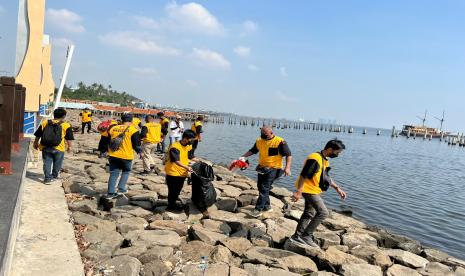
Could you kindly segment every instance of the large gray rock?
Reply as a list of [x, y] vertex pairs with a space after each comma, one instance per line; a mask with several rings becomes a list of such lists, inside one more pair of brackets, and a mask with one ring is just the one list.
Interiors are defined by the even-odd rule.
[[414, 254], [407, 251], [404, 251], [400, 249], [389, 249], [384, 252], [399, 263], [406, 266], [413, 268], [422, 268], [426, 266], [426, 265], [429, 261], [428, 260], [424, 258]]
[[456, 267], [460, 267], [465, 268], [465, 260], [461, 260], [453, 257], [450, 257], [443, 261], [443, 264], [450, 266]]
[[231, 183], [230, 181], [227, 185], [237, 188], [241, 189], [242, 190], [247, 190], [251, 189], [251, 185], [245, 182], [233, 181]]
[[206, 228], [212, 231], [218, 232], [223, 234], [228, 235], [230, 234], [232, 230], [230, 226], [225, 222], [217, 221], [209, 219], [206, 219], [202, 220], [202, 225]]
[[127, 218], [123, 218], [117, 219], [116, 223], [118, 232], [122, 233], [126, 233], [130, 231], [137, 230], [143, 230], [148, 226], [148, 222], [144, 219], [139, 217], [131, 217]]
[[273, 219], [269, 219], [265, 220], [265, 224], [267, 225], [267, 234], [269, 234], [272, 238], [274, 243], [282, 243], [295, 232], [297, 226], [297, 222], [283, 217], [279, 217], [281, 218]]
[[246, 194], [241, 194], [240, 196], [236, 198], [238, 205], [238, 207], [245, 207], [251, 205], [255, 205], [256, 203], [257, 197], [256, 195]]
[[343, 264], [340, 270], [340, 273], [345, 276], [357, 276], [361, 275], [368, 276], [380, 276], [384, 275], [380, 267], [374, 265], [366, 264]]
[[120, 247], [123, 241], [123, 237], [118, 233], [114, 231], [104, 231], [98, 230], [96, 231], [89, 231], [83, 233], [83, 237], [86, 241], [90, 243], [89, 249], [100, 253], [107, 256], [112, 256], [115, 251]]
[[351, 254], [367, 261], [371, 264], [376, 265], [382, 267], [388, 267], [392, 265], [392, 262], [389, 256], [383, 251], [376, 247], [370, 246], [359, 246], [352, 248], [350, 251]]
[[289, 251], [305, 256], [311, 257], [315, 257], [325, 252], [320, 248], [318, 247], [304, 246], [300, 244], [296, 243], [289, 239], [284, 243], [283, 249]]
[[447, 275], [452, 275], [452, 269], [448, 266], [445, 265], [438, 262], [431, 262], [427, 264], [425, 268], [420, 269], [416, 270], [421, 274], [427, 276]]
[[231, 266], [230, 267], [230, 276], [249, 276], [248, 272], [245, 270], [237, 267]]
[[149, 228], [149, 229], [160, 230], [171, 230], [176, 232], [177, 233], [181, 236], [186, 236], [188, 232], [189, 227], [188, 225], [178, 221], [172, 220], [156, 220], [152, 222], [151, 221]]
[[68, 204], [68, 208], [72, 211], [75, 212], [77, 211], [93, 215], [93, 214], [98, 213], [97, 207], [97, 201], [95, 200], [85, 199], [83, 200], [75, 201]]
[[153, 215], [153, 213], [140, 207], [136, 206], [128, 205], [124, 205], [126, 206], [119, 206], [111, 209], [111, 217], [115, 219], [121, 218], [124, 217], [132, 217], [130, 216], [139, 217], [143, 217], [141, 218], [149, 217]]
[[353, 248], [357, 246], [377, 246], [377, 240], [369, 235], [368, 234], [358, 233], [347, 233], [342, 236], [342, 243], [350, 248]]
[[109, 273], [105, 275], [118, 276], [138, 276], [141, 269], [141, 264], [139, 260], [133, 257], [127, 256], [118, 256], [110, 260], [106, 261], [102, 264]]
[[243, 266], [245, 271], [251, 276], [299, 276], [300, 274], [295, 273], [282, 269], [271, 267], [270, 267], [260, 264], [245, 263]]
[[144, 264], [141, 269], [140, 274], [142, 276], [166, 276], [170, 275], [170, 268], [162, 261], [158, 260], [154, 260], [152, 261]]
[[342, 265], [347, 264], [364, 264], [368, 263], [364, 260], [343, 252], [339, 250], [334, 246], [330, 246], [326, 251], [319, 253], [316, 257], [323, 266], [331, 268], [332, 271], [337, 271]]
[[112, 255], [115, 256], [119, 256], [126, 255], [137, 258], [143, 254], [147, 251], [147, 247], [144, 245], [137, 245], [139, 246], [134, 246], [122, 248], [117, 249], [117, 251]]
[[461, 267], [456, 267], [455, 271], [454, 272], [455, 276], [465, 276], [465, 268]]
[[220, 245], [217, 245], [213, 250], [210, 256], [210, 260], [213, 262], [218, 263], [231, 263], [233, 257], [230, 250], [224, 246]]
[[96, 230], [105, 231], [116, 231], [116, 226], [115, 222], [107, 220], [104, 220], [88, 214], [83, 213], [78, 211], [73, 213], [74, 223], [82, 225], [86, 225], [89, 232], [90, 231]]
[[442, 262], [451, 256], [446, 253], [435, 249], [429, 248], [426, 249], [425, 248], [421, 254], [421, 256], [425, 258], [431, 262]]
[[182, 251], [182, 259], [187, 262], [191, 261], [192, 262], [199, 262], [202, 256], [203, 257], [209, 257], [214, 248], [214, 246], [205, 243], [201, 241], [191, 241], [185, 244], [183, 244], [180, 248], [181, 253]]
[[160, 246], [175, 247], [179, 247], [181, 243], [181, 238], [176, 232], [167, 230], [134, 230], [136, 231], [131, 231], [124, 235], [125, 239], [130, 241], [134, 245], [138, 245], [142, 244], [148, 246], [146, 247]]
[[324, 222], [323, 220], [323, 225], [327, 227], [332, 230], [344, 230], [350, 228], [366, 228], [365, 224], [351, 217], [350, 217], [336, 213], [337, 212], [332, 212], [329, 218], [327, 218]]
[[182, 271], [185, 273], [185, 276], [229, 276], [229, 265], [224, 263], [217, 263], [213, 264], [209, 264], [207, 265], [205, 270], [200, 269], [198, 264], [190, 264], [185, 266]]
[[236, 197], [240, 196], [240, 195], [242, 191], [241, 189], [230, 186], [223, 186], [219, 188], [222, 190], [221, 196], [226, 197], [236, 198]]
[[341, 244], [341, 240], [338, 234], [334, 232], [330, 231], [326, 231], [324, 232], [314, 232], [314, 238], [321, 248], [326, 249], [330, 246], [336, 245], [340, 245]]
[[287, 268], [289, 271], [297, 273], [308, 273], [318, 271], [316, 264], [309, 258], [292, 252], [279, 249], [264, 247], [253, 247], [244, 254], [247, 260], [252, 262], [259, 263], [266, 265], [271, 265], [276, 266], [277, 263], [284, 268]]
[[136, 190], [132, 189], [134, 190], [128, 192], [127, 195], [131, 201], [148, 201], [155, 202], [158, 198], [158, 196], [156, 192], [155, 191], [141, 190]]
[[220, 241], [224, 240], [228, 237], [225, 235], [217, 232], [211, 231], [209, 230], [200, 225], [194, 225], [194, 226], [190, 228], [190, 234], [192, 238], [196, 240], [200, 240], [206, 243], [211, 245], [215, 245]]
[[273, 187], [273, 188], [270, 192], [270, 194], [280, 199], [284, 198], [285, 197], [289, 197], [293, 195], [293, 193], [286, 188], [282, 187]]
[[225, 246], [232, 252], [236, 255], [239, 256], [243, 256], [244, 253], [252, 247], [251, 243], [248, 239], [244, 238], [229, 238], [220, 242]]
[[223, 210], [229, 212], [235, 212], [238, 206], [237, 207], [237, 203], [236, 199], [232, 198], [223, 198], [225, 199], [221, 199], [214, 204], [217, 206], [218, 210]]
[[154, 246], [148, 250], [144, 253], [139, 256], [138, 258], [143, 264], [148, 263], [154, 260], [160, 260], [164, 261], [171, 257], [173, 254], [173, 248], [169, 247], [159, 246]]
[[394, 264], [394, 265], [388, 268], [386, 272], [386, 276], [420, 276], [422, 275], [415, 270], [411, 268], [403, 266], [398, 264]]

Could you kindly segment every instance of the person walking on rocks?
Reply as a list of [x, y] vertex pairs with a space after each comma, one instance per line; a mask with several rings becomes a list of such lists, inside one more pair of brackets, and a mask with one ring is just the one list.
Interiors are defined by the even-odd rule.
[[166, 183], [168, 187], [168, 204], [167, 211], [179, 211], [183, 210], [183, 207], [176, 204], [176, 202], [182, 189], [189, 172], [192, 172], [192, 169], [189, 165], [189, 160], [196, 161], [193, 155], [192, 144], [196, 136], [192, 130], [187, 130], [183, 133], [181, 141], [173, 143], [168, 150], [165, 166], [166, 179]]
[[81, 116], [81, 120], [82, 124], [81, 133], [84, 134], [85, 128], [87, 125], [87, 133], [90, 133], [92, 122], [92, 112], [89, 111], [89, 108], [86, 108], [78, 115]]
[[[272, 188], [273, 182], [283, 174], [287, 176], [291, 176], [291, 171], [292, 155], [287, 143], [283, 138], [276, 136], [273, 132], [272, 127], [268, 126], [261, 127], [261, 134], [251, 149], [242, 156], [244, 158], [259, 153], [259, 164], [256, 169], [258, 173], [257, 187], [259, 191], [258, 199], [255, 208], [252, 213], [252, 216], [256, 217], [260, 217], [264, 211], [272, 211], [271, 207], [269, 193]], [[286, 156], [286, 165], [283, 173], [283, 157]]]
[[[53, 111], [54, 120], [44, 120], [37, 129], [34, 134], [36, 138], [33, 144], [34, 149], [39, 149], [42, 151], [44, 178], [44, 184], [50, 184], [59, 178], [59, 174], [63, 164], [65, 148], [68, 153], [71, 152], [72, 146], [72, 141], [74, 138], [71, 125], [65, 121], [66, 114], [66, 110], [59, 108]], [[65, 145], [66, 141], [67, 148]]]
[[158, 112], [157, 115], [160, 120], [162, 137], [160, 142], [157, 146], [157, 152], [160, 153], [164, 154], [165, 152], [165, 140], [168, 133], [169, 123], [169, 119], [165, 117], [164, 112]]
[[141, 174], [149, 174], [153, 170], [154, 166], [154, 162], [151, 154], [153, 150], [161, 140], [161, 124], [154, 121], [154, 117], [151, 115], [147, 115], [145, 119], [146, 123], [142, 127], [141, 131], [142, 147], [142, 157], [144, 172]]
[[169, 128], [170, 130], [170, 145], [181, 140], [182, 134], [184, 130], [184, 126], [182, 120], [181, 122], [181, 117], [180, 115], [176, 115], [175, 120], [170, 122]]
[[111, 199], [118, 196], [116, 192], [116, 183], [119, 177], [118, 190], [120, 194], [126, 193], [126, 185], [132, 166], [132, 162], [134, 158], [134, 151], [139, 154], [141, 153], [141, 146], [140, 133], [133, 124], [133, 116], [130, 114], [123, 114], [121, 118], [122, 120], [122, 124], [113, 126], [108, 132], [110, 138], [108, 155], [109, 157], [109, 164], [110, 174], [108, 182], [108, 187], [107, 198]]
[[195, 139], [192, 145], [194, 154], [198, 146], [198, 143], [202, 141], [203, 126], [202, 124], [203, 120], [203, 116], [198, 116], [196, 120], [194, 122], [191, 127], [191, 129], [196, 135]]
[[329, 214], [322, 198], [321, 193], [327, 190], [330, 186], [334, 188], [341, 198], [345, 199], [347, 195], [328, 175], [330, 168], [328, 158], [336, 158], [346, 148], [342, 141], [335, 139], [329, 141], [321, 152], [316, 152], [309, 155], [306, 160], [302, 170], [295, 184], [297, 190], [293, 195], [292, 200], [296, 203], [302, 196], [305, 201], [305, 208], [297, 226], [295, 234], [291, 237], [291, 241], [308, 246], [316, 247], [318, 246], [313, 239], [313, 233], [321, 222], [325, 220]]

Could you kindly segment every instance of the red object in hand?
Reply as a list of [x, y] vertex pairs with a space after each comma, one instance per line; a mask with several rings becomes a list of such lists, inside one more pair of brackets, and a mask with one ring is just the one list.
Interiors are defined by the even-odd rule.
[[234, 160], [229, 167], [229, 171], [230, 169], [231, 171], [238, 168], [242, 170], [246, 170], [249, 166], [249, 164], [248, 160], [242, 161], [244, 160]]

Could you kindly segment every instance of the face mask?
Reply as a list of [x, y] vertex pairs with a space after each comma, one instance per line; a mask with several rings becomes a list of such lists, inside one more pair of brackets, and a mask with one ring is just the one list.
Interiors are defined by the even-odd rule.
[[334, 158], [338, 157], [338, 154], [332, 153], [331, 154], [327, 156], [330, 158]]
[[267, 138], [268, 140], [268, 136], [265, 134], [261, 134], [260, 138], [261, 136], [261, 138], [266, 140]]

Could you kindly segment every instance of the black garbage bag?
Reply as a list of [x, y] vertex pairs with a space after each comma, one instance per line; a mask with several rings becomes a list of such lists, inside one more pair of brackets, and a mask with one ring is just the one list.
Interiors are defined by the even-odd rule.
[[213, 167], [203, 162], [198, 162], [191, 166], [194, 172], [191, 174], [192, 190], [192, 201], [197, 208], [202, 212], [207, 210], [207, 208], [214, 204], [217, 196], [216, 191], [212, 183], [215, 177]]

